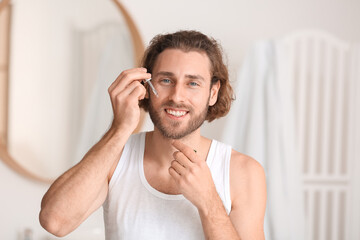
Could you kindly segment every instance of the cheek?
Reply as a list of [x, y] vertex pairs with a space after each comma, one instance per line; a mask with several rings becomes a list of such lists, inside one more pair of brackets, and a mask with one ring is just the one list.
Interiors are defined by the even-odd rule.
[[157, 98], [153, 93], [151, 96], [150, 100], [149, 100], [154, 110], [159, 110], [163, 104], [164, 105], [167, 102], [167, 98], [164, 97], [164, 94], [159, 93], [159, 95]]
[[190, 104], [196, 109], [194, 110], [199, 110], [205, 108], [207, 104], [209, 99], [209, 95], [203, 94], [194, 94], [189, 98], [190, 100]]

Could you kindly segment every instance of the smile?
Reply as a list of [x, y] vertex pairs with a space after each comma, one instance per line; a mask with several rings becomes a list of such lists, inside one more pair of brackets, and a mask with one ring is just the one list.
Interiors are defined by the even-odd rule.
[[188, 111], [178, 110], [165, 109], [166, 112], [171, 115], [176, 117], [180, 117], [184, 116], [187, 112]]

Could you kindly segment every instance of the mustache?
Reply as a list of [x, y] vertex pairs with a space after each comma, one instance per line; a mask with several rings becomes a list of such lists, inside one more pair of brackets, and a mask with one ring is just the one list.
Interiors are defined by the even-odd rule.
[[191, 111], [192, 111], [192, 107], [189, 106], [185, 104], [179, 104], [174, 102], [174, 101], [171, 100], [163, 104], [162, 105], [163, 108], [176, 108], [185, 109]]

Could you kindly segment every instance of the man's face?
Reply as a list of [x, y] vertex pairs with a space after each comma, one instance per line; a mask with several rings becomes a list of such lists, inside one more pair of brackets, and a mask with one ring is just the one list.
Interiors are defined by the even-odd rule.
[[199, 128], [205, 120], [207, 113], [208, 107], [215, 104], [217, 98], [217, 94], [220, 84], [214, 84], [210, 92], [211, 76], [210, 71], [211, 65], [210, 61], [206, 54], [194, 51], [186, 52], [176, 49], [167, 49], [159, 55], [154, 66], [152, 74], [152, 82], [159, 95], [158, 99], [151, 91], [149, 110], [149, 114], [156, 128], [167, 138], [178, 139], [188, 135]]

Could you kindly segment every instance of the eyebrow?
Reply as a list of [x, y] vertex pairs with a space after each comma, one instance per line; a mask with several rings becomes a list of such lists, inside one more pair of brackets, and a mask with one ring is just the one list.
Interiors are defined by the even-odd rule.
[[[174, 73], [165, 71], [161, 71], [157, 73], [153, 76], [155, 77], [162, 76], [170, 77], [174, 77], [175, 75]], [[201, 75], [193, 74], [186, 74], [185, 77], [189, 79], [205, 81], [205, 80]]]
[[161, 71], [157, 73], [154, 75], [154, 78], [160, 76], [174, 77], [173, 76], [175, 75], [171, 72]]

